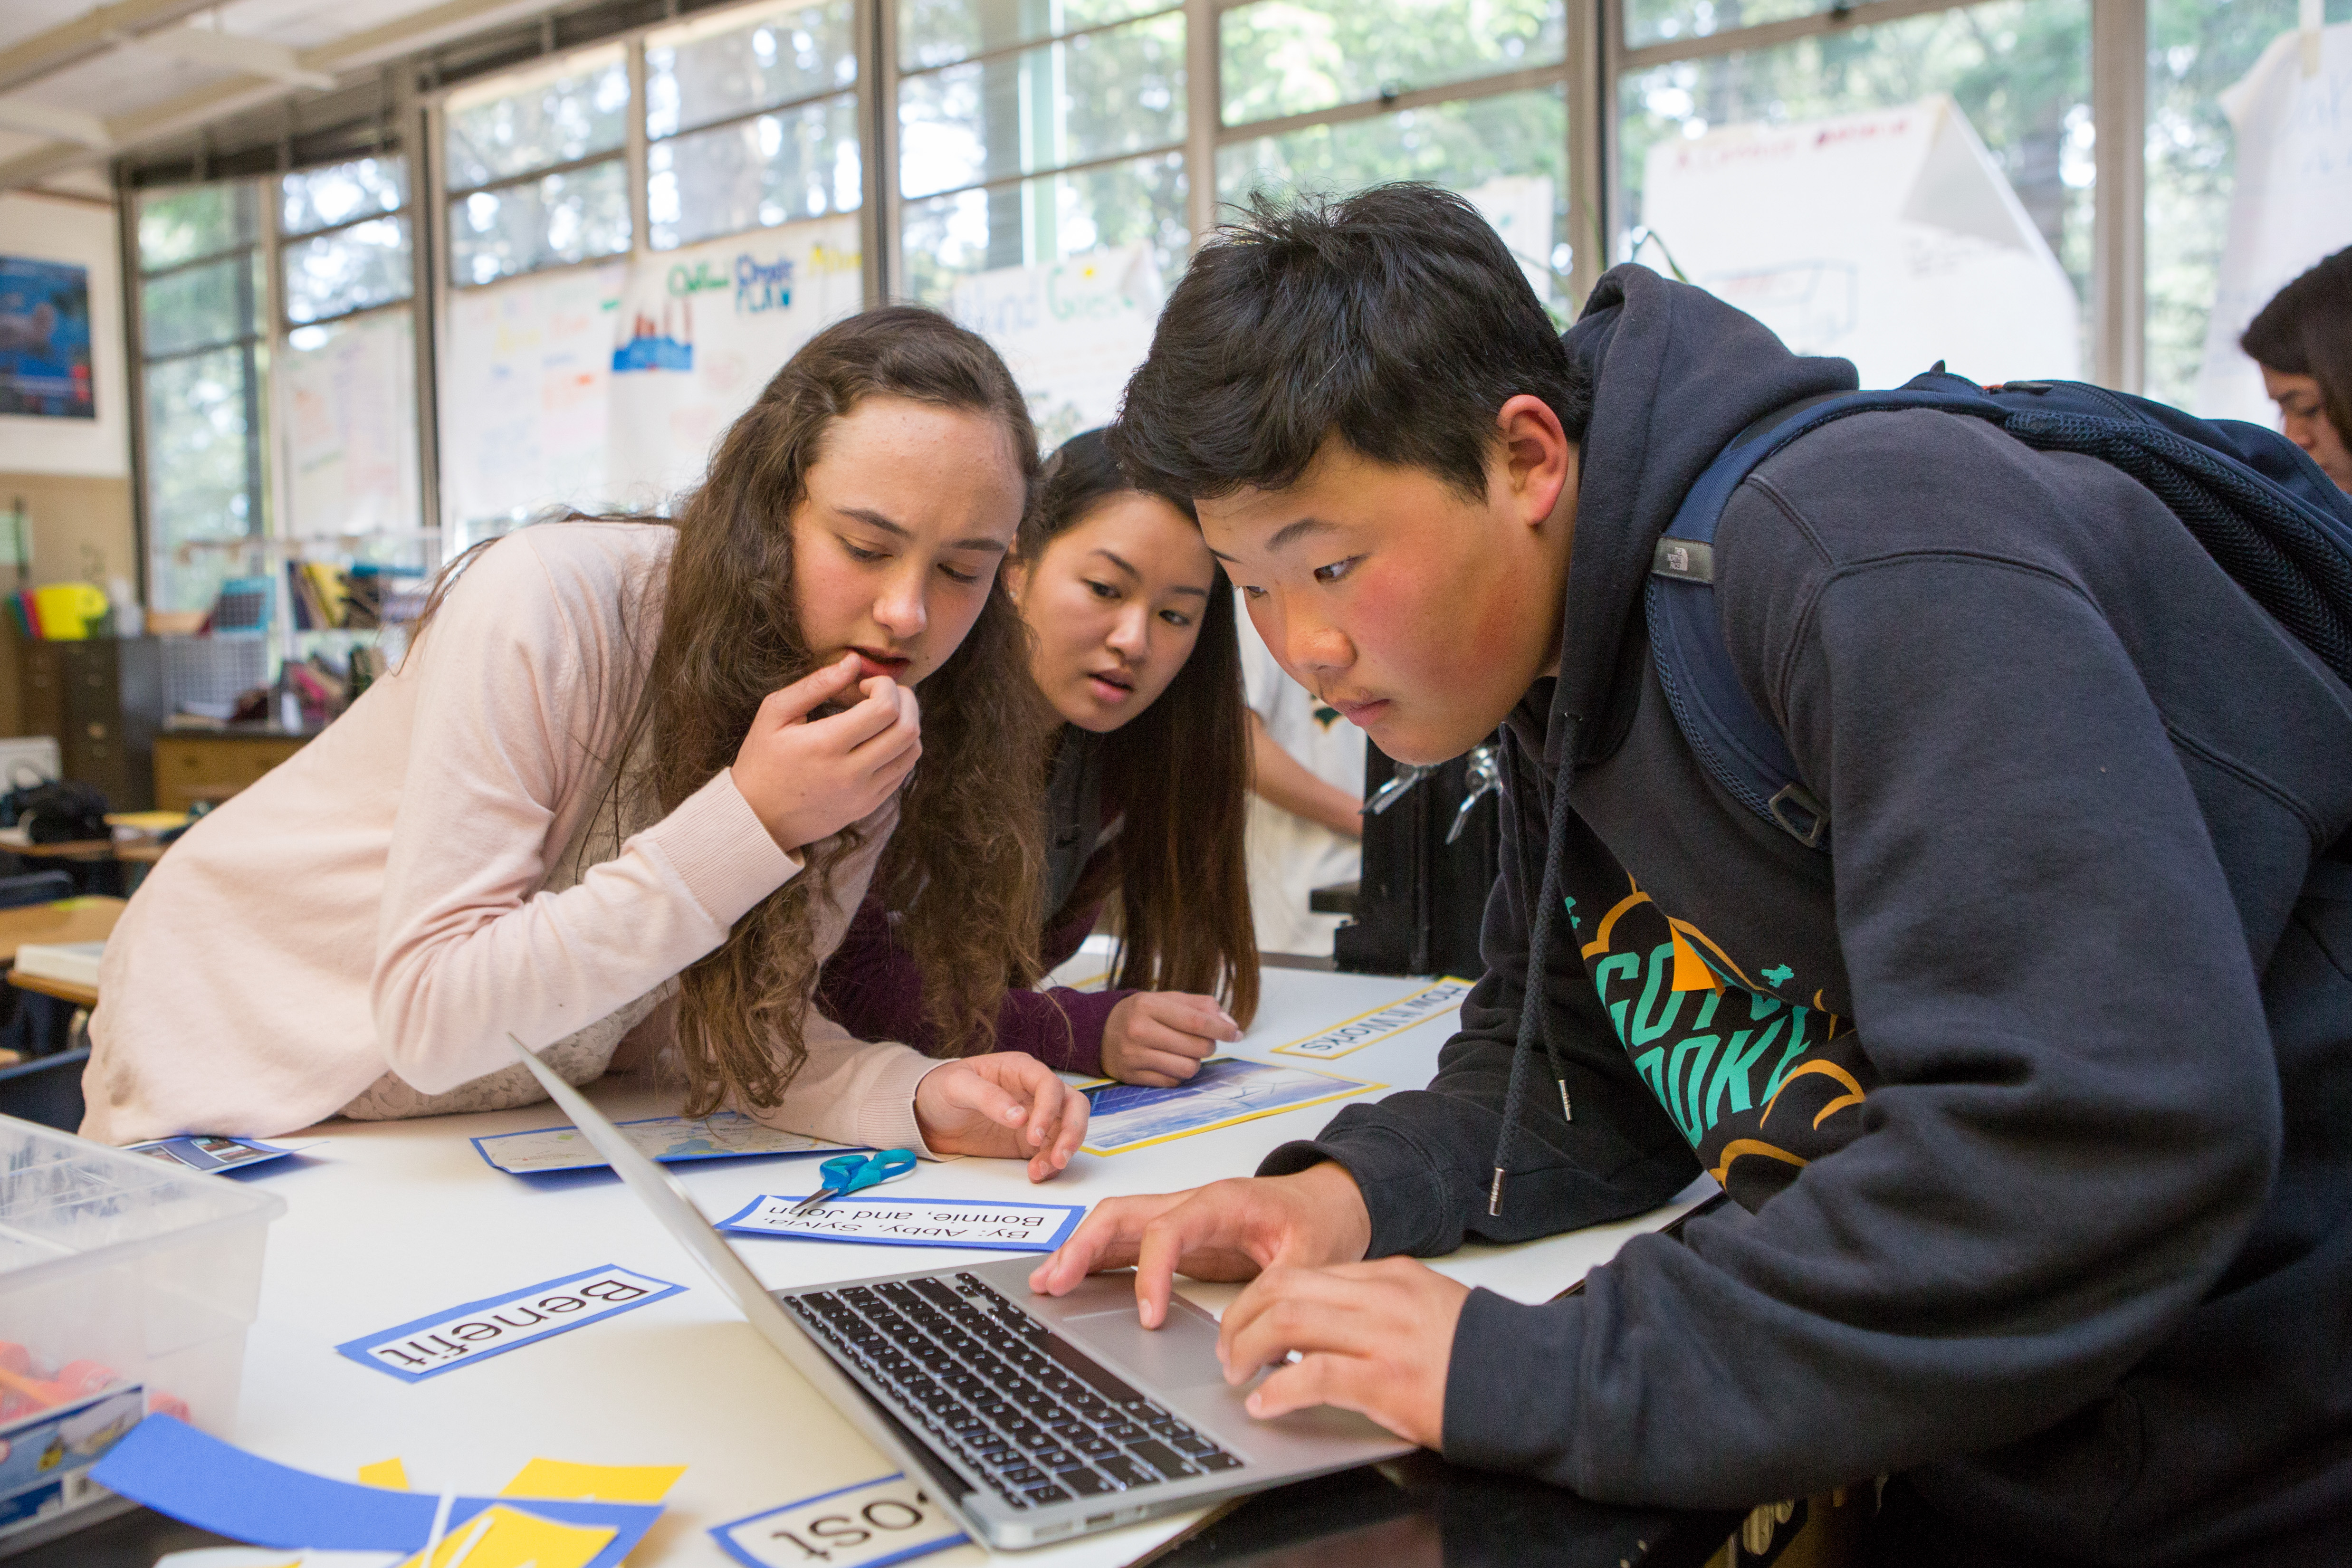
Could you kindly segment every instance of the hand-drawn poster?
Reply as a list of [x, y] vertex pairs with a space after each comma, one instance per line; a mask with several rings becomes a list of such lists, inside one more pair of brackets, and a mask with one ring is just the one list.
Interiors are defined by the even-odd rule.
[[1129, 378], [1147, 355], [1163, 296], [1161, 281], [1148, 246], [1137, 244], [1084, 253], [1057, 262], [995, 269], [957, 282], [952, 290], [950, 312], [958, 322], [982, 336], [1001, 353], [1028, 400], [1042, 446], [1048, 451], [1078, 432], [1105, 424], [1113, 416]]
[[795, 351], [825, 325], [861, 308], [863, 292], [860, 237], [854, 215], [777, 227], [634, 259], [615, 314], [609, 365], [611, 419], [605, 469], [611, 503], [633, 510], [654, 510], [700, 480], [717, 440]]
[[857, 219], [852, 215], [779, 226], [685, 248], [452, 291], [441, 372], [445, 514], [468, 539], [559, 504], [593, 511], [660, 510], [700, 479], [716, 440], [788, 358], [822, 327], [861, 308], [863, 286]]
[[1802, 122], [1739, 124], [1659, 143], [1647, 155], [1642, 216], [1692, 280], [1761, 321], [1794, 352], [1852, 359], [1864, 388], [1899, 385], [1941, 359], [1970, 380], [2074, 379], [2081, 365], [2081, 305], [2071, 280], [1958, 104], [1939, 95], [1903, 107]]
[[26, 258], [0, 257], [0, 414], [88, 419], [96, 419], [91, 362], [91, 324], [87, 268], [81, 266]]

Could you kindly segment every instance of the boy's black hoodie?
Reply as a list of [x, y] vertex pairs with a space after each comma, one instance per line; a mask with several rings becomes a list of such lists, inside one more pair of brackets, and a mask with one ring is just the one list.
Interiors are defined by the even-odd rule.
[[[1485, 920], [1486, 969], [1430, 1089], [1343, 1112], [1317, 1142], [1277, 1151], [1268, 1174], [1338, 1159], [1364, 1189], [1377, 1257], [1542, 1235], [1646, 1210], [1709, 1169], [1738, 1202], [1670, 1238], [1636, 1238], [1577, 1296], [1538, 1307], [1474, 1292], [1454, 1339], [1444, 1422], [1449, 1458], [1536, 1475], [1602, 1500], [1744, 1507], [1894, 1473], [1992, 1562], [2024, 1554], [2151, 1565], [2309, 1551], [2352, 1513], [2352, 867], [2326, 858], [2352, 824], [2352, 693], [2252, 604], [2153, 496], [2093, 458], [2035, 453], [1975, 420], [1926, 411], [1848, 416], [1762, 464], [1727, 507], [1717, 537], [1717, 593], [1735, 662], [1832, 814], [1832, 854], [1811, 852], [1739, 807], [1698, 765], [1660, 695], [1640, 604], [1653, 549], [1692, 480], [1737, 431], [1798, 399], [1853, 384], [1845, 362], [1795, 358], [1755, 321], [1698, 290], [1627, 267], [1606, 275], [1566, 345], [1593, 373], [1558, 681], [1542, 681], [1509, 721], [1502, 873]], [[1537, 994], [1548, 1033], [1496, 1218], [1487, 1213], [1501, 1112], [1528, 978], [1531, 904], [1551, 858], [1561, 894]], [[1566, 780], [1570, 810], [1551, 843], [1551, 795]]]

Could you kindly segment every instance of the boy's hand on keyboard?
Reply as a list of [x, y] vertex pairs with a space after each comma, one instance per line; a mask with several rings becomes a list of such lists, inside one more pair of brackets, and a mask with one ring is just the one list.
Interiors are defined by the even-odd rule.
[[925, 1144], [934, 1152], [1026, 1159], [1032, 1182], [1046, 1181], [1065, 1168], [1083, 1141], [1090, 1103], [1034, 1057], [1002, 1052], [948, 1061], [928, 1071], [919, 1082], [915, 1098], [915, 1113]]
[[1229, 1384], [1243, 1384], [1263, 1366], [1276, 1368], [1245, 1400], [1251, 1415], [1265, 1419], [1322, 1404], [1359, 1412], [1403, 1439], [1434, 1449], [1442, 1447], [1445, 1384], [1454, 1333], [1469, 1289], [1416, 1261], [1396, 1258], [1320, 1268], [1274, 1267], [1260, 1275], [1224, 1312], [1218, 1348]]
[[1290, 1176], [1226, 1180], [1177, 1194], [1111, 1198], [1097, 1205], [1069, 1239], [1031, 1274], [1031, 1288], [1044, 1294], [1064, 1295], [1089, 1273], [1134, 1266], [1139, 1320], [1149, 1329], [1163, 1324], [1176, 1271], [1202, 1279], [1242, 1281], [1276, 1266], [1310, 1267], [1352, 1262], [1362, 1258], [1370, 1237], [1370, 1218], [1359, 1189], [1343, 1166], [1328, 1162]]

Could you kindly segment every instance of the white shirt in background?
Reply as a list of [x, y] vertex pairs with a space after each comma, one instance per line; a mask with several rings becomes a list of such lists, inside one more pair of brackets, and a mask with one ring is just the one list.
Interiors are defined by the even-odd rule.
[[[1314, 889], [1357, 879], [1361, 868], [1360, 843], [1252, 795], [1248, 805], [1247, 866], [1257, 947], [1263, 952], [1328, 956], [1341, 916], [1310, 913], [1307, 900]], [[1271, 738], [1314, 775], [1360, 797], [1364, 787], [1366, 740], [1362, 731], [1288, 677], [1257, 634], [1239, 597], [1236, 605], [1246, 703], [1263, 718]]]

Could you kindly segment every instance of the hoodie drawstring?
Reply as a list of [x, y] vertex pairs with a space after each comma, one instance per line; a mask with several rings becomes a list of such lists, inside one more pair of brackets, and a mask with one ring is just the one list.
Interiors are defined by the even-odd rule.
[[1547, 973], [1553, 917], [1559, 904], [1560, 852], [1569, 814], [1568, 799], [1573, 784], [1580, 721], [1570, 717], [1551, 799], [1542, 874], [1528, 952], [1528, 966], [1521, 1001], [1521, 1013], [1496, 1147], [1489, 1198], [1488, 1215], [1499, 1218], [1505, 1180], [1517, 1138], [1527, 1090], [1527, 1068], [1536, 1042], [1540, 1041], [1548, 1063], [1559, 1085], [1564, 1118], [1573, 1120], [1563, 1071], [1549, 1026], [1549, 1006], [1542, 989]]

